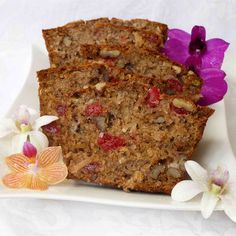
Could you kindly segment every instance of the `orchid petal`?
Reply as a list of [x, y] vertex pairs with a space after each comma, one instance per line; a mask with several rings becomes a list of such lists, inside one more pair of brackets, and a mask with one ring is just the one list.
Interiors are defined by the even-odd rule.
[[[224, 211], [227, 216], [233, 221], [236, 222], [236, 206], [234, 202], [234, 205], [233, 206], [231, 201], [229, 201], [223, 200], [222, 202]], [[235, 202], [235, 200], [233, 201]]]
[[29, 107], [27, 107], [27, 108], [29, 112], [30, 116], [39, 116], [39, 114], [36, 110]]
[[185, 180], [180, 182], [172, 189], [171, 196], [173, 200], [178, 201], [187, 201], [191, 199], [200, 193], [204, 191], [203, 190], [199, 184], [193, 181], [189, 180]]
[[19, 134], [18, 134], [14, 136], [13, 135], [12, 142], [12, 152], [15, 153], [21, 153], [23, 149], [24, 142], [28, 141], [27, 140], [28, 133], [21, 133]]
[[196, 162], [190, 160], [185, 162], [185, 168], [188, 174], [194, 182], [198, 183], [204, 191], [208, 189], [208, 176], [207, 171]]
[[236, 181], [232, 182], [227, 183], [227, 193], [235, 198], [233, 199], [236, 199]]
[[30, 114], [30, 124], [33, 125], [36, 119], [38, 119], [40, 116], [39, 112], [33, 109], [28, 107], [28, 110]]
[[23, 105], [21, 105], [17, 110], [14, 115], [14, 120], [20, 124], [23, 124], [28, 125], [30, 122], [30, 114], [27, 106]]
[[206, 42], [207, 44], [207, 49], [202, 58], [202, 68], [216, 68], [220, 69], [223, 62], [224, 56], [224, 54], [229, 45], [228, 43], [223, 40], [219, 39], [211, 39]]
[[207, 49], [208, 51], [212, 51], [218, 49], [222, 51], [223, 52], [225, 52], [229, 46], [229, 43], [219, 38], [212, 38], [214, 39], [207, 40]]
[[216, 68], [220, 69], [222, 65], [224, 57], [224, 52], [222, 52], [222, 50], [217, 49], [209, 52], [206, 52], [202, 57], [202, 69], [207, 68]]
[[206, 36], [206, 31], [204, 27], [202, 26], [197, 26], [197, 25], [193, 27], [191, 33], [191, 41], [194, 41], [199, 39], [200, 40], [204, 42], [205, 42]]
[[219, 199], [217, 196], [209, 192], [204, 192], [203, 195], [201, 202], [201, 212], [203, 217], [205, 218], [209, 218], [215, 208], [216, 205]]
[[40, 168], [38, 174], [39, 178], [43, 181], [49, 184], [56, 184], [61, 182], [64, 181], [67, 176], [68, 173], [67, 168], [65, 164], [61, 162], [62, 163], [55, 163], [49, 166], [44, 168]]
[[217, 185], [217, 186], [221, 186], [222, 187], [228, 182], [229, 178], [229, 171], [226, 169], [222, 167], [218, 166], [217, 169], [214, 170], [210, 172], [210, 177], [213, 183]]
[[30, 131], [32, 132], [28, 132], [29, 137], [30, 141], [36, 148], [38, 152], [40, 152], [44, 150], [44, 149], [48, 147], [48, 140], [47, 136], [43, 133], [39, 131]]
[[206, 33], [205, 28], [202, 26], [195, 26], [192, 28], [191, 37], [191, 41], [188, 48], [191, 55], [195, 55], [195, 54], [199, 55], [204, 54], [204, 53], [206, 49], [206, 41], [205, 43]]
[[3, 184], [8, 187], [11, 188], [21, 188], [26, 187], [26, 178], [27, 178], [25, 174], [26, 173], [12, 173], [5, 175], [2, 180]]
[[227, 187], [227, 193], [224, 195], [220, 196], [220, 197], [222, 201], [222, 206], [226, 214], [232, 221], [236, 222], [236, 200], [235, 202], [236, 194], [236, 184], [235, 182], [233, 183], [229, 183]]
[[5, 118], [1, 119], [0, 124], [0, 138], [2, 138], [12, 134], [17, 133], [19, 132], [16, 126], [14, 121], [12, 119], [8, 119]]
[[27, 174], [26, 177], [26, 187], [33, 190], [44, 190], [48, 189], [48, 184], [40, 179], [38, 175], [37, 173], [37, 175]]
[[13, 172], [22, 173], [26, 172], [28, 170], [28, 166], [30, 162], [28, 158], [22, 154], [18, 153], [19, 154], [14, 154], [6, 158], [6, 160], [5, 160], [7, 165]]
[[213, 104], [221, 100], [222, 100], [228, 89], [228, 86], [226, 81], [221, 78], [210, 78], [208, 79], [204, 79], [204, 81], [203, 86], [201, 90], [202, 97], [198, 102], [199, 105], [204, 106], [208, 105]]
[[[14, 118], [15, 120], [19, 120], [20, 117], [21, 118], [23, 118], [24, 121], [25, 119], [29, 122], [28, 123], [32, 124], [34, 120], [38, 118], [39, 117], [39, 113], [36, 110], [26, 106], [27, 105], [21, 105], [15, 113]], [[20, 119], [21, 120], [23, 120], [21, 119]]]
[[10, 173], [3, 177], [3, 184], [10, 188], [27, 188], [35, 190], [46, 190], [48, 187], [47, 183], [46, 183], [39, 179], [40, 178], [36, 175], [34, 175], [27, 173]]
[[184, 43], [187, 48], [188, 46], [188, 45], [190, 42], [191, 38], [190, 34], [182, 30], [178, 29], [169, 29], [168, 31], [168, 35], [169, 39], [176, 39], [183, 42]]
[[187, 59], [189, 56], [188, 48], [183, 42], [178, 40], [179, 39], [169, 39], [165, 44], [164, 53], [170, 58], [176, 62], [181, 63], [179, 64], [184, 64]]
[[203, 80], [212, 79], [222, 79], [222, 80], [224, 79], [226, 75], [224, 71], [216, 68], [204, 68], [206, 69], [202, 69], [199, 71], [199, 75]]
[[38, 159], [38, 165], [40, 168], [44, 168], [49, 166], [61, 160], [62, 158], [62, 151], [60, 146], [56, 146], [58, 147], [49, 147], [44, 150], [44, 151], [39, 154]]
[[33, 126], [33, 130], [37, 130], [36, 131], [40, 129], [41, 127], [50, 123], [56, 120], [58, 120], [58, 117], [54, 116], [46, 115], [44, 116], [42, 116], [35, 120], [35, 122]]

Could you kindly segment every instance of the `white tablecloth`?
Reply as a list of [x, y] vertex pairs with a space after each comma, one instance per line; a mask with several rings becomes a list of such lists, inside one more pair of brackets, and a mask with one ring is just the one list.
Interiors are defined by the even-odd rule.
[[[208, 236], [236, 236], [236, 225], [232, 222], [221, 212], [216, 212], [209, 220], [204, 220], [198, 212], [175, 212], [170, 211], [119, 207], [75, 202], [40, 200], [18, 200], [7, 199], [0, 201], [0, 236], [34, 236], [95, 235], [124, 236], [128, 235], [169, 236], [191, 236], [195, 235]], [[0, 0], [0, 42], [7, 42], [16, 41], [29, 44], [34, 44], [43, 47], [44, 42], [41, 36], [41, 29], [57, 26], [76, 19], [86, 19], [106, 16], [124, 18], [147, 18], [168, 23], [170, 27], [178, 27], [189, 31], [194, 24], [204, 25], [207, 29], [207, 37], [221, 37], [230, 42], [236, 41], [236, 1], [230, 0], [184, 0], [180, 1], [174, 0], [69, 0], [27, 0]], [[22, 58], [16, 63], [23, 63], [16, 66], [12, 65], [18, 87], [22, 86], [24, 80], [14, 68], [26, 66], [28, 58]], [[0, 115], [7, 111], [2, 99], [0, 109]], [[17, 95], [17, 88], [12, 87], [11, 96]], [[4, 88], [4, 82], [7, 78], [0, 78], [1, 87]], [[0, 70], [4, 69], [0, 59]]]

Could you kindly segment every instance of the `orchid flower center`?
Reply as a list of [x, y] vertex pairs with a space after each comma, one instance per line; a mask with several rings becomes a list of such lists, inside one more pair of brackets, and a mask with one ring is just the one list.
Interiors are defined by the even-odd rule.
[[223, 193], [227, 184], [229, 177], [229, 171], [225, 169], [218, 167], [216, 170], [212, 171], [211, 175], [210, 173], [210, 192], [216, 195], [219, 195]]
[[38, 171], [39, 167], [38, 166], [38, 160], [36, 159], [35, 158], [33, 163], [33, 161], [28, 165], [29, 171], [31, 174], [36, 175]]
[[189, 56], [186, 61], [185, 64], [189, 70], [191, 70], [198, 74], [199, 69], [200, 70], [202, 63], [201, 57], [198, 55], [191, 55], [193, 56]]
[[20, 127], [20, 131], [21, 133], [25, 133], [31, 131], [32, 129], [31, 125], [29, 124], [21, 124]]
[[31, 141], [26, 141], [25, 143], [24, 141], [23, 149], [23, 153], [27, 158], [28, 156], [28, 162], [26, 164], [28, 168], [30, 173], [34, 175], [37, 174], [38, 168], [38, 167], [37, 150], [35, 146], [34, 145], [29, 142]]
[[204, 54], [204, 53], [206, 50], [206, 43], [200, 38], [199, 38], [195, 39], [196, 40], [190, 42], [189, 47], [189, 52], [191, 55], [198, 54]]
[[[37, 150], [35, 146], [34, 145], [29, 142], [31, 141], [26, 141], [25, 143], [24, 141], [23, 150], [23, 154], [29, 158], [34, 162], [35, 162], [35, 158], [37, 154]], [[28, 140], [28, 137], [27, 138]]]
[[203, 55], [205, 52], [207, 48], [206, 39], [205, 41], [206, 36], [206, 32], [204, 27], [200, 26], [194, 26], [192, 30], [191, 36], [191, 40], [189, 46], [189, 53], [192, 55]]
[[22, 105], [22, 107], [21, 105], [15, 114], [14, 117], [16, 127], [18, 128], [21, 133], [23, 133], [27, 132], [32, 131], [32, 127], [30, 121], [31, 116], [29, 111], [26, 106]]
[[210, 192], [214, 194], [215, 195], [220, 195], [222, 192], [223, 188], [222, 187], [217, 185], [213, 183], [212, 182]]

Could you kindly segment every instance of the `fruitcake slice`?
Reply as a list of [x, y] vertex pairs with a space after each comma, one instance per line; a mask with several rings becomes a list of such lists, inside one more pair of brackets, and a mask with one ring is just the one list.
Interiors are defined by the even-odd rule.
[[[103, 88], [107, 83], [113, 83], [115, 84], [119, 81], [132, 79], [135, 80], [141, 80], [141, 77], [132, 73], [125, 71], [115, 67], [107, 66], [102, 64], [96, 63], [89, 63], [74, 67], [65, 67], [51, 68], [44, 70], [38, 71], [37, 73], [39, 85], [39, 92], [40, 104], [41, 110], [46, 112], [45, 108], [50, 108], [47, 112], [53, 112], [55, 116], [60, 116], [63, 123], [67, 109], [65, 102], [68, 97], [75, 100], [80, 97], [80, 93], [76, 93], [79, 91], [90, 86], [95, 86], [98, 90]], [[64, 125], [59, 125], [53, 124], [46, 127], [48, 131], [53, 134], [58, 132], [59, 129], [64, 131], [65, 127]], [[143, 79], [146, 83], [153, 84], [153, 78], [148, 78], [144, 77]], [[165, 90], [165, 87], [156, 81], [154, 82], [158, 85], [161, 91]]]
[[140, 48], [147, 48], [151, 50], [159, 50], [160, 47], [163, 46], [163, 42], [166, 38], [166, 32], [162, 39], [160, 32], [158, 34], [152, 31], [148, 31], [132, 27], [100, 22], [100, 21], [93, 20], [88, 22], [80, 21], [71, 23], [64, 26], [53, 29], [43, 30], [43, 36], [45, 40], [47, 49], [48, 50], [51, 67], [61, 66], [62, 65], [69, 64], [69, 62], [74, 61], [74, 58], [78, 57], [80, 45], [83, 44], [122, 44], [120, 45], [130, 44], [134, 45]]
[[[82, 88], [85, 86], [92, 85], [102, 86], [105, 82], [115, 82], [118, 80], [124, 80], [129, 77], [136, 78], [146, 74], [149, 82], [155, 85], [164, 93], [171, 95], [175, 95], [180, 94], [184, 96], [187, 96], [194, 101], [198, 100], [200, 96], [201, 79], [194, 74], [193, 72], [189, 71], [182, 67], [172, 63], [171, 61], [165, 60], [160, 56], [160, 60], [153, 61], [153, 65], [148, 69], [143, 69], [141, 59], [138, 63], [137, 52], [131, 54], [132, 50], [130, 52], [131, 55], [130, 61], [137, 60], [136, 65], [134, 62], [132, 69], [120, 69], [117, 65], [115, 66], [98, 59], [97, 64], [93, 61], [84, 61], [86, 64], [79, 64], [79, 66], [74, 66], [58, 68], [51, 68], [38, 72], [38, 78], [45, 88], [49, 84], [53, 84], [61, 81], [57, 85], [59, 90], [58, 91], [60, 97], [62, 92], [63, 93], [70, 89], [67, 85], [65, 77], [71, 79], [74, 86]], [[147, 56], [145, 66], [151, 63], [151, 57]], [[119, 57], [117, 64], [124, 59], [125, 55]], [[135, 76], [138, 72], [142, 75]], [[136, 54], [136, 59], [131, 59], [135, 57]], [[128, 55], [126, 60], [129, 60]]]
[[[46, 107], [50, 105], [55, 113], [56, 116], [61, 116], [61, 119], [64, 119], [64, 114], [67, 108], [64, 103], [64, 98], [71, 97], [75, 99], [79, 98], [80, 94], [74, 91], [78, 91], [82, 89], [86, 88], [90, 86], [95, 86], [98, 90], [103, 88], [107, 83], [112, 83], [117, 84], [117, 82], [122, 81], [130, 80], [130, 79], [138, 81], [145, 81], [145, 83], [158, 86], [158, 88], [162, 93], [166, 93], [169, 88], [166, 83], [155, 78], [149, 77], [143, 77], [128, 71], [120, 69], [115, 67], [97, 63], [86, 63], [79, 66], [61, 67], [55, 68], [51, 68], [37, 72], [38, 79], [39, 83], [39, 87], [40, 103], [41, 107]], [[52, 132], [57, 131], [57, 129], [64, 129], [64, 127], [54, 127], [48, 126], [48, 129], [52, 129]], [[177, 94], [182, 94], [182, 92], [180, 93], [177, 90]]]
[[89, 87], [78, 91], [72, 81], [67, 79], [67, 86], [71, 87], [71, 92], [63, 95], [60, 106], [65, 107], [60, 115], [56, 109], [58, 100], [54, 99], [57, 95], [57, 82], [53, 83], [49, 98], [44, 92], [44, 88], [40, 83], [40, 106], [42, 114], [59, 114], [59, 120], [52, 125], [44, 127], [44, 131], [48, 136], [52, 145], [62, 145], [65, 159], [71, 177], [76, 179], [129, 190], [170, 193], [174, 185], [185, 177], [184, 162], [191, 158], [196, 146], [201, 138], [208, 118], [213, 112], [212, 108], [196, 106], [192, 101], [180, 96], [170, 96], [161, 94], [157, 87], [146, 83], [144, 78], [119, 81], [115, 83], [107, 83], [103, 88]]

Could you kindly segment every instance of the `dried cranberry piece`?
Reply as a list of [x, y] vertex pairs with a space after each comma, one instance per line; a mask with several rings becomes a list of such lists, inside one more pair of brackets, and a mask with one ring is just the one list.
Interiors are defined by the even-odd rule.
[[100, 166], [99, 163], [94, 161], [95, 162], [92, 162], [87, 165], [83, 168], [83, 171], [87, 173], [91, 173], [98, 172]]
[[173, 104], [172, 106], [172, 110], [176, 113], [180, 115], [185, 115], [189, 114], [189, 112], [183, 108], [179, 108], [174, 106]]
[[154, 86], [151, 88], [150, 88], [146, 97], [145, 100], [148, 106], [152, 108], [157, 106], [159, 104], [160, 100], [160, 92], [158, 88]]
[[109, 66], [114, 66], [116, 62], [117, 59], [115, 58], [108, 58], [104, 59], [104, 62]]
[[115, 78], [117, 77], [112, 76], [109, 78], [109, 82], [114, 83], [120, 82], [119, 81], [119, 79]]
[[183, 86], [180, 81], [179, 81], [175, 79], [171, 79], [167, 80], [167, 88], [168, 90], [172, 90], [176, 92], [181, 93], [183, 92]]
[[97, 102], [89, 104], [88, 104], [85, 109], [85, 113], [87, 116], [91, 116], [93, 117], [101, 115], [103, 113], [103, 109], [102, 105], [101, 105]]
[[156, 34], [151, 34], [148, 38], [149, 41], [155, 43], [159, 42], [159, 36]]
[[53, 122], [51, 123], [46, 125], [42, 127], [44, 131], [49, 133], [52, 134], [58, 134], [60, 131], [60, 129], [56, 123], [57, 122]]
[[56, 110], [59, 116], [61, 116], [65, 115], [67, 109], [66, 105], [58, 105], [56, 108]]
[[117, 149], [125, 145], [125, 141], [123, 137], [117, 136], [112, 135], [107, 133], [101, 133], [98, 138], [97, 142], [100, 147], [105, 151], [109, 151]]

